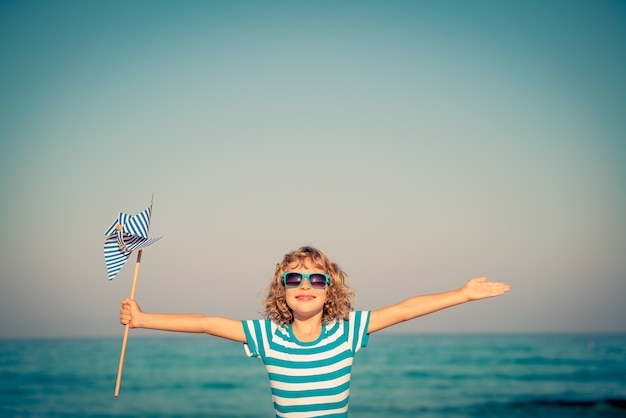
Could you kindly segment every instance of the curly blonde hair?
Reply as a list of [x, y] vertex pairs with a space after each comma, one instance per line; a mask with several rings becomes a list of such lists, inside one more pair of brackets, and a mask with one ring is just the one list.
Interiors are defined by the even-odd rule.
[[296, 261], [300, 267], [310, 263], [310, 264], [331, 276], [330, 284], [326, 289], [326, 301], [323, 308], [322, 323], [326, 324], [337, 319], [347, 320], [349, 312], [353, 310], [352, 305], [355, 295], [350, 286], [347, 274], [323, 252], [310, 246], [304, 246], [285, 255], [281, 263], [277, 264], [274, 276], [268, 287], [267, 296], [263, 302], [265, 318], [286, 325], [293, 323], [293, 314], [286, 301], [285, 290], [282, 281], [282, 273], [288, 270], [288, 266]]

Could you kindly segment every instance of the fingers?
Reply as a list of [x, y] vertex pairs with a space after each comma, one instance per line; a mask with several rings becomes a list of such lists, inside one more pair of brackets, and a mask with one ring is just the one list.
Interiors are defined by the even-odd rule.
[[469, 300], [475, 300], [499, 296], [511, 290], [508, 284], [500, 282], [488, 282], [486, 277], [477, 277], [469, 280], [465, 287]]
[[120, 310], [120, 324], [125, 325], [129, 324], [132, 318], [131, 316], [130, 309], [129, 305], [123, 305], [121, 309]]
[[505, 292], [510, 290], [510, 286], [507, 284], [503, 282], [488, 282], [486, 277], [478, 277], [470, 280], [470, 282], [478, 283], [489, 286], [492, 290], [496, 290], [496, 288], [499, 292], [501, 289], [504, 293]]
[[500, 295], [510, 291], [510, 287], [508, 284], [504, 283], [494, 283], [492, 286], [492, 291], [497, 293], [497, 295]]
[[136, 302], [135, 302], [131, 299], [127, 298], [121, 301], [122, 306], [120, 310], [120, 323], [123, 325], [127, 325], [131, 323], [132, 319], [131, 308], [132, 308], [134, 304], [136, 307]]
[[126, 307], [131, 310], [133, 311], [140, 310], [139, 306], [135, 300], [133, 299], [127, 298], [121, 301], [122, 307]]
[[489, 295], [487, 296], [492, 297], [499, 296], [511, 290], [509, 285], [505, 283], [494, 282], [490, 282], [486, 284], [490, 285], [489, 286]]

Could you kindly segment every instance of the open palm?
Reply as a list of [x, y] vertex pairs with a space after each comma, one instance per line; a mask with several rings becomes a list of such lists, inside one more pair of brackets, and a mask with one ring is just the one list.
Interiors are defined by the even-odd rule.
[[508, 284], [499, 282], [488, 282], [485, 277], [480, 277], [478, 278], [474, 278], [470, 280], [465, 284], [464, 288], [470, 300], [474, 300], [493, 297], [501, 295], [509, 291], [510, 287]]

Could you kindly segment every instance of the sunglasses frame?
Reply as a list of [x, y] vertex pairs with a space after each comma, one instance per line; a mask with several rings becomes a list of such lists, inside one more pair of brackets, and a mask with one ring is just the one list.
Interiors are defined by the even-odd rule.
[[[331, 282], [331, 277], [329, 274], [316, 272], [312, 273], [304, 273], [298, 272], [288, 271], [281, 274], [282, 282], [285, 288], [298, 288], [304, 283], [305, 279], [309, 282], [309, 286], [313, 289], [322, 290], [326, 288]], [[311, 284], [310, 277], [312, 275], [320, 275], [325, 276], [326, 280], [323, 287], [316, 287]], [[299, 274], [301, 277], [299, 284], [295, 286], [288, 285], [286, 281], [286, 276], [289, 274]]]

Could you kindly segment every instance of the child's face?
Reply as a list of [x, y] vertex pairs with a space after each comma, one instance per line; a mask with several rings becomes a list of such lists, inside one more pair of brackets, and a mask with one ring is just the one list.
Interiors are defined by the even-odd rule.
[[[297, 288], [285, 288], [285, 295], [287, 304], [291, 309], [294, 315], [294, 319], [304, 320], [309, 318], [318, 314], [321, 316], [326, 298], [326, 289], [318, 289], [311, 287], [308, 279], [304, 279], [301, 285]], [[319, 268], [314, 266], [309, 260], [302, 264], [298, 262], [291, 263], [286, 271], [310, 274], [311, 273], [327, 273]]]

